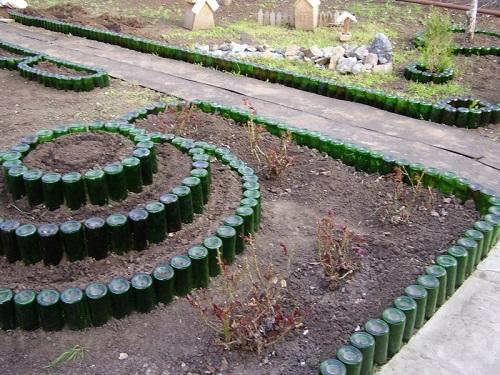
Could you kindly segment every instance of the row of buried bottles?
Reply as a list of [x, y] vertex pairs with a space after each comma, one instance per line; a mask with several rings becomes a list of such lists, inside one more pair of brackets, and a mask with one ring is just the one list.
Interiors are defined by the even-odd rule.
[[441, 170], [430, 167], [426, 167], [420, 163], [414, 163], [358, 145], [339, 139], [324, 135], [319, 132], [296, 127], [261, 116], [253, 116], [248, 111], [214, 103], [196, 100], [191, 103], [203, 111], [210, 113], [218, 113], [224, 117], [232, 119], [240, 123], [246, 123], [251, 119], [258, 125], [264, 126], [272, 135], [279, 136], [289, 133], [296, 144], [316, 149], [327, 154], [332, 158], [340, 160], [346, 165], [353, 166], [358, 170], [373, 173], [387, 174], [393, 172], [395, 167], [399, 167], [403, 173], [404, 182], [416, 184], [421, 181], [422, 185], [440, 190], [443, 194], [449, 196], [453, 195], [463, 202], [472, 199], [475, 203], [478, 210], [483, 214], [487, 213], [490, 198], [496, 196], [495, 192], [478, 184], [472, 182], [466, 178], [457, 176], [454, 172]]
[[[32, 80], [36, 81], [46, 86], [62, 90], [85, 91], [90, 91], [97, 87], [105, 87], [109, 86], [109, 75], [104, 71], [96, 69], [92, 69], [79, 65], [55, 59], [48, 59], [43, 56], [35, 56], [26, 58], [18, 63], [17, 67], [23, 77]], [[36, 68], [36, 64], [46, 60], [58, 66], [61, 66], [75, 70], [85, 72], [85, 75], [68, 75], [52, 73], [44, 70]]]
[[[140, 193], [144, 185], [150, 185], [153, 181], [153, 175], [158, 168], [155, 144], [169, 142], [175, 136], [157, 132], [149, 133], [124, 120], [105, 123], [95, 122], [88, 125], [82, 124], [62, 125], [55, 128], [41, 130], [35, 134], [22, 137], [21, 142], [13, 146], [7, 151], [0, 151], [0, 160], [2, 164], [3, 179], [8, 193], [16, 200], [26, 196], [29, 204], [33, 207], [43, 203], [50, 210], [55, 210], [65, 203], [72, 210], [77, 210], [88, 202], [94, 205], [106, 205], [108, 200], [119, 201], [124, 200], [129, 192]], [[78, 172], [70, 172], [63, 175], [53, 172], [44, 172], [38, 169], [29, 169], [23, 165], [22, 160], [39, 145], [69, 134], [103, 131], [120, 134], [135, 142], [136, 148], [131, 156], [118, 163], [110, 163], [103, 169], [93, 169], [85, 172], [83, 176]]]
[[[170, 45], [164, 43], [118, 33], [36, 17], [28, 16], [15, 12], [11, 14], [15, 20], [26, 25], [43, 27], [52, 30], [118, 45], [145, 53], [152, 53], [165, 57], [216, 68], [220, 70], [233, 72], [262, 80], [281, 84], [303, 90], [339, 99], [358, 102], [393, 112], [416, 118], [444, 123], [450, 125], [464, 126], [473, 128], [483, 124], [500, 122], [500, 104], [491, 104], [491, 113], [479, 116], [475, 111], [468, 111], [466, 116], [462, 114], [459, 118], [456, 109], [455, 110], [428, 102], [389, 94], [385, 92], [325, 79], [319, 79], [279, 69], [272, 69], [266, 66], [245, 61], [214, 56], [210, 54]], [[465, 121], [461, 120], [465, 117]]]
[[406, 66], [404, 70], [404, 77], [409, 80], [411, 80], [422, 83], [427, 83], [432, 82], [438, 84], [445, 83], [452, 79], [454, 74], [451, 68], [445, 70], [441, 72], [434, 73], [427, 70], [424, 65], [417, 63], [411, 63]]
[[[452, 51], [456, 54], [462, 54], [467, 56], [478, 55], [493, 55], [500, 56], [500, 45], [495, 46], [473, 46], [469, 47], [461, 46], [455, 46]], [[418, 47], [423, 45], [425, 41], [424, 40], [423, 31], [417, 34], [414, 40], [415, 45]], [[477, 34], [481, 34], [495, 37], [500, 38], [500, 34], [484, 30], [476, 30], [475, 33]], [[460, 33], [464, 33], [466, 29], [460, 28], [453, 28], [452, 32]]]
[[[71, 329], [78, 330], [92, 325], [97, 326], [104, 324], [112, 317], [121, 318], [134, 311], [147, 312], [153, 308], [155, 303], [168, 303], [176, 296], [185, 296], [194, 288], [203, 288], [208, 286], [210, 278], [219, 275], [221, 261], [227, 264], [233, 263], [236, 255], [244, 252], [246, 245], [245, 237], [251, 237], [260, 228], [261, 210], [260, 188], [257, 175], [226, 148], [216, 148], [213, 153], [219, 160], [228, 165], [241, 176], [244, 188], [242, 199], [234, 214], [224, 218], [223, 225], [219, 226], [214, 235], [205, 238], [202, 244], [190, 247], [186, 255], [178, 255], [171, 258], [170, 262], [158, 265], [151, 274], [139, 273], [128, 280], [119, 276], [107, 284], [99, 283], [92, 283], [83, 290], [76, 288], [69, 288], [60, 293], [52, 288], [37, 293], [29, 288], [15, 293], [9, 289], [0, 289], [0, 323], [3, 329], [11, 329], [18, 327], [27, 330], [33, 330], [41, 326], [44, 330], [61, 330], [65, 324]], [[181, 222], [189, 222], [193, 218], [184, 220], [182, 212], [187, 206], [192, 207], [192, 191], [186, 187], [185, 194], [168, 194], [168, 202], [178, 203], [176, 211], [180, 211]], [[155, 221], [163, 231], [164, 217], [160, 214]], [[190, 143], [194, 148], [194, 142], [184, 139], [183, 143], [187, 148]], [[160, 211], [155, 210], [155, 214], [166, 212], [167, 205]], [[147, 222], [141, 233], [147, 232]], [[152, 213], [145, 210], [142, 217]], [[155, 202], [155, 207], [159, 207], [159, 203]]]
[[[171, 141], [182, 150], [193, 155], [192, 169], [189, 176], [182, 180], [182, 185], [175, 187], [171, 193], [161, 195], [158, 201], [148, 202], [144, 209], [133, 209], [127, 216], [122, 214], [112, 214], [105, 219], [99, 218], [91, 218], [81, 223], [73, 220], [67, 221], [59, 226], [55, 224], [45, 224], [38, 227], [32, 224], [21, 225], [17, 220], [5, 220], [0, 223], [0, 249], [10, 263], [22, 259], [25, 264], [32, 264], [42, 260], [47, 264], [55, 265], [60, 262], [64, 252], [69, 261], [81, 260], [89, 255], [97, 259], [103, 259], [109, 251], [122, 254], [132, 249], [141, 250], [146, 248], [147, 242], [158, 243], [163, 241], [167, 233], [180, 231], [182, 222], [189, 223], [193, 221], [194, 213], [201, 214], [209, 198], [211, 179], [209, 156], [202, 147], [196, 147], [196, 142], [189, 143], [174, 137]], [[249, 187], [258, 188], [258, 182]]]
[[[485, 221], [475, 222], [474, 229], [466, 231], [465, 236], [459, 239], [456, 244], [448, 249], [446, 254], [440, 255], [436, 258], [435, 264], [428, 266], [424, 275], [419, 276], [416, 283], [405, 288], [404, 295], [396, 298], [392, 306], [383, 311], [381, 319], [374, 319], [365, 323], [362, 331], [358, 331], [352, 334], [349, 339], [349, 344], [338, 349], [335, 357], [322, 362], [320, 366], [320, 375], [372, 375], [374, 364], [382, 365], [400, 350], [404, 342], [409, 341], [416, 329], [421, 328], [427, 319], [431, 318], [437, 309], [442, 306], [445, 302], [474, 270], [479, 263], [488, 253], [500, 237], [500, 220], [494, 229]], [[491, 206], [490, 208], [496, 207], [495, 212], [500, 214], [500, 206]]]
[[0, 68], [12, 69], [13, 70], [17, 68], [17, 64], [22, 60], [27, 57], [36, 55], [36, 52], [28, 49], [25, 49], [19, 46], [10, 43], [4, 42], [0, 40], [0, 49], [2, 49], [12, 53], [19, 56], [0, 56]]

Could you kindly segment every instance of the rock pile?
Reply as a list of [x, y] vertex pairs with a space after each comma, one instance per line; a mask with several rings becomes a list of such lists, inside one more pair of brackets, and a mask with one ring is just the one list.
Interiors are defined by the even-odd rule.
[[230, 56], [240, 58], [248, 58], [259, 56], [271, 58], [295, 60], [314, 64], [317, 68], [335, 70], [343, 74], [378, 73], [390, 73], [392, 70], [392, 58], [393, 56], [391, 43], [385, 34], [379, 33], [375, 37], [370, 46], [350, 44], [321, 48], [315, 45], [311, 47], [307, 48], [296, 45], [290, 45], [285, 49], [271, 48], [266, 45], [258, 45], [240, 44], [232, 42], [219, 45], [204, 45], [196, 44], [195, 49], [209, 53], [217, 56]]

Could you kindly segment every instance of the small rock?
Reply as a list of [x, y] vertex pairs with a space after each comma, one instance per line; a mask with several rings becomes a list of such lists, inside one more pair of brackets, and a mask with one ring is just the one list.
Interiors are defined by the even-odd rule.
[[364, 71], [364, 67], [363, 64], [358, 62], [353, 65], [351, 69], [351, 73], [355, 75], [362, 73]]
[[119, 356], [119, 360], [124, 360], [128, 358], [128, 354], [126, 353], [120, 353]]
[[243, 52], [248, 48], [248, 44], [240, 44], [232, 42], [231, 44], [232, 50], [232, 51], [236, 53]]
[[345, 56], [350, 57], [356, 57], [355, 52], [358, 47], [358, 46], [354, 44], [352, 45], [347, 45], [343, 48], [345, 48]]
[[354, 52], [355, 58], [356, 56], [358, 60], [363, 60], [365, 56], [369, 53], [367, 48], [364, 46], [359, 46]]
[[210, 51], [214, 51], [219, 50], [219, 46], [216, 44], [211, 44], [210, 47]]
[[379, 73], [388, 74], [392, 72], [393, 68], [393, 67], [392, 63], [388, 62], [390, 63], [375, 65], [373, 68], [373, 73]]
[[285, 53], [283, 54], [287, 57], [291, 56], [295, 56], [299, 54], [300, 50], [300, 46], [295, 45], [291, 45], [287, 47]]
[[195, 45], [195, 49], [199, 50], [203, 52], [208, 52], [210, 50], [210, 46], [208, 45], [201, 45], [197, 43]]
[[222, 51], [228, 51], [232, 50], [232, 46], [228, 43], [223, 43], [220, 47], [219, 49]]
[[330, 62], [329, 69], [331, 70], [335, 70], [339, 59], [344, 56], [345, 50], [343, 47], [339, 46], [335, 47], [333, 47], [331, 56], [330, 57]]
[[306, 49], [303, 51], [304, 55], [305, 56], [311, 58], [315, 56], [323, 57], [323, 51], [316, 45]]
[[371, 71], [373, 67], [373, 66], [374, 65], [365, 63], [364, 65], [363, 63], [364, 70], [367, 71]]
[[346, 74], [344, 73], [349, 73], [351, 72], [353, 67], [357, 62], [357, 61], [356, 57], [347, 57], [349, 58], [340, 57], [337, 63], [336, 70], [341, 73]]
[[315, 59], [316, 64], [321, 65], [323, 66], [328, 64], [330, 61], [330, 57], [321, 57], [316, 60]]
[[440, 217], [440, 215], [437, 211], [433, 210], [430, 212], [430, 214], [431, 216], [436, 217]]
[[378, 61], [378, 56], [374, 53], [368, 53], [368, 54], [364, 56], [363, 60], [364, 64], [370, 64], [373, 66], [377, 65]]
[[370, 53], [374, 53], [378, 56], [378, 60], [380, 64], [385, 64], [392, 61], [392, 45], [389, 39], [386, 35], [382, 33], [377, 33], [368, 50]]
[[258, 52], [264, 52], [266, 49], [265, 50], [264, 46], [260, 45], [258, 45], [255, 47]]
[[257, 48], [252, 46], [250, 46], [246, 48], [246, 51], [251, 52], [256, 52], [257, 50]]
[[328, 57], [332, 56], [334, 51], [335, 47], [331, 46], [333, 47], [329, 47], [323, 48], [323, 56]]

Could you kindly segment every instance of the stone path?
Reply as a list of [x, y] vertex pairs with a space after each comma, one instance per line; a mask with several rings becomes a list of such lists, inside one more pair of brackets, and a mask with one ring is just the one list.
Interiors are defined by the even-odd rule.
[[[500, 192], [500, 145], [471, 132], [408, 118], [359, 104], [324, 97], [281, 86], [207, 69], [190, 64], [139, 53], [114, 46], [19, 25], [0, 24], [1, 39], [63, 59], [107, 69], [111, 76], [137, 82], [143, 86], [190, 100], [197, 99], [216, 101], [223, 104], [243, 107], [243, 100], [249, 98], [260, 114], [283, 120], [293, 125], [318, 130], [336, 137], [345, 138], [410, 160], [453, 171]], [[500, 257], [500, 244], [489, 257], [479, 265], [478, 269], [455, 294], [398, 354], [380, 371], [379, 375], [476, 375], [493, 375], [499, 373], [500, 363]]]
[[243, 99], [249, 99], [260, 114], [279, 119], [296, 126], [317, 130], [336, 137], [348, 139], [383, 152], [389, 152], [398, 157], [453, 171], [500, 192], [500, 144], [465, 130], [413, 119], [356, 103], [338, 100], [300, 91], [295, 89], [204, 68], [200, 66], [141, 53], [102, 43], [16, 24], [0, 24], [1, 39], [60, 58], [106, 69], [115, 77], [137, 82], [146, 87], [187, 99], [198, 99], [216, 101], [223, 104], [243, 107]]
[[495, 375], [500, 373], [500, 242], [477, 269], [447, 302], [438, 311], [396, 356], [379, 371], [377, 375]]

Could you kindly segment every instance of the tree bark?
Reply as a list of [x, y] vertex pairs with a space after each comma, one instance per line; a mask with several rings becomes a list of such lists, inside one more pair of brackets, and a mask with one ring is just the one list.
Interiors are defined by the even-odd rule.
[[466, 40], [470, 42], [473, 42], [476, 26], [477, 20], [478, 0], [471, 0], [470, 3], [470, 9], [467, 13], [468, 17], [468, 26], [466, 32]]

